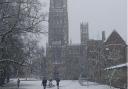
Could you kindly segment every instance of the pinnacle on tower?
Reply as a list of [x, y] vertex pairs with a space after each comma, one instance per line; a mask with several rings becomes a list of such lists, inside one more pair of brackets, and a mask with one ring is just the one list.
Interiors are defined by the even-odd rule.
[[105, 31], [102, 31], [102, 41], [105, 41], [106, 40]]

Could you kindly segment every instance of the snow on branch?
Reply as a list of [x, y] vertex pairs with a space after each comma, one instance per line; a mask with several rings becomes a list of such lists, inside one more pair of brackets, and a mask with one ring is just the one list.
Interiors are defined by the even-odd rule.
[[0, 63], [6, 62], [10, 62], [23, 66], [28, 66], [25, 64], [23, 64], [13, 60], [7, 59], [2, 59], [4, 60], [0, 60]]

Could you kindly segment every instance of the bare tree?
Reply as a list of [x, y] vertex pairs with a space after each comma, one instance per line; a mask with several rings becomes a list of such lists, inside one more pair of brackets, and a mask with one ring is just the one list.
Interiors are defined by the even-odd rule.
[[[7, 74], [6, 72], [7, 67], [2, 67], [6, 64], [13, 63], [20, 64], [22, 65], [25, 61], [23, 48], [22, 49], [23, 44], [21, 46], [20, 43], [23, 43], [21, 38], [22, 33], [38, 33], [42, 32], [39, 26], [41, 21], [43, 21], [44, 20], [40, 17], [42, 16], [40, 13], [40, 5], [41, 5], [39, 1], [37, 0], [0, 0], [0, 34], [0, 46], [1, 56], [0, 60], [1, 60], [0, 64], [0, 68], [4, 72], [0, 73], [0, 75], [5, 75], [4, 78], [4, 79], [2, 79], [2, 83], [0, 80], [0, 84], [2, 84], [3, 83]], [[10, 59], [7, 61], [5, 61], [5, 59]], [[3, 78], [3, 77], [0, 76], [0, 78]], [[15, 41], [16, 40], [18, 41]]]

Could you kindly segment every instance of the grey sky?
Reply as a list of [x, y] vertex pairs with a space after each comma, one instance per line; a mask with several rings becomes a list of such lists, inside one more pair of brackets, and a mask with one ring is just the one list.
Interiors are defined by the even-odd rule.
[[[114, 28], [115, 29], [118, 31], [118, 32], [123, 38], [126, 42], [126, 38], [127, 32], [126, 34], [127, 28], [127, 0], [68, 0], [68, 4], [69, 22], [69, 40], [71, 39], [73, 43], [80, 43], [80, 22], [88, 22], [89, 24], [89, 30], [90, 38], [93, 39], [101, 39], [101, 31], [105, 30], [106, 32], [106, 36], [108, 37]], [[41, 0], [41, 2], [45, 1], [48, 5], [50, 0]], [[49, 4], [45, 9], [47, 12], [48, 10]], [[47, 37], [43, 38], [44, 36], [41, 38], [44, 39], [43, 41], [46, 39], [46, 38]], [[41, 42], [44, 44], [46, 42]]]

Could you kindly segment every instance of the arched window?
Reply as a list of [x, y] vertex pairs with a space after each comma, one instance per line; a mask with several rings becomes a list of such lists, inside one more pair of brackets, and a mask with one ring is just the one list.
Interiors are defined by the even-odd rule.
[[62, 0], [54, 0], [54, 7], [57, 8], [62, 8], [63, 7], [63, 3]]

